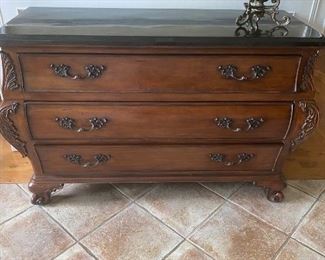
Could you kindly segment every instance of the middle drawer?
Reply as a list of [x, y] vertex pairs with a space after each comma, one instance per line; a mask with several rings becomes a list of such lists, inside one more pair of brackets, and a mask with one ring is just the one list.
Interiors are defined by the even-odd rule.
[[100, 138], [111, 139], [137, 139], [142, 140], [165, 139], [265, 139], [284, 140], [289, 129], [293, 113], [293, 103], [287, 103], [160, 103], [63, 103], [27, 103], [27, 116], [31, 134], [33, 139], [96, 139]]

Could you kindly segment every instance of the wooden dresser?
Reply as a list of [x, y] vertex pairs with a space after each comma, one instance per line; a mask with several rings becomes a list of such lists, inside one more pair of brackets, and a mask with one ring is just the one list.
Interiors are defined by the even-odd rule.
[[319, 33], [294, 18], [287, 28], [273, 28], [271, 23], [261, 24], [261, 35], [252, 35], [242, 28], [237, 28], [234, 21], [241, 11], [90, 9], [28, 8], [2, 28], [0, 39], [3, 74], [2, 94], [3, 98], [0, 109], [0, 131], [4, 138], [20, 152], [31, 160], [35, 173], [29, 185], [33, 204], [44, 204], [50, 201], [51, 193], [63, 187], [63, 183], [140, 182], [225, 182], [236, 181], [251, 182], [265, 188], [268, 199], [279, 203], [283, 198], [282, 189], [286, 186], [281, 174], [281, 169], [286, 156], [310, 135], [318, 124], [319, 112], [314, 100], [313, 67], [320, 48], [325, 45], [325, 40]]

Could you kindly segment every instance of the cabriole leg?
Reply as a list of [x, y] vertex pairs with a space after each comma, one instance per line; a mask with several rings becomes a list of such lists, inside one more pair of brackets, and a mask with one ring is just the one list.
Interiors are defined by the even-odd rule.
[[32, 179], [29, 184], [28, 186], [29, 190], [33, 193], [31, 201], [32, 204], [37, 205], [44, 205], [49, 203], [50, 202], [52, 193], [53, 193], [63, 188], [64, 184], [46, 183], [39, 183]]
[[264, 187], [267, 198], [269, 201], [278, 203], [283, 201], [284, 197], [284, 195], [282, 191], [286, 186], [286, 184], [280, 177], [279, 179], [264, 181], [260, 181], [254, 182], [255, 186]]

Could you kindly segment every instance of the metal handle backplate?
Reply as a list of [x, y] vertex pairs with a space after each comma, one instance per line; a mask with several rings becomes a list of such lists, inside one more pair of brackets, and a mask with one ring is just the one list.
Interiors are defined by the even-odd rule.
[[108, 122], [109, 120], [105, 118], [100, 118], [94, 117], [89, 119], [90, 126], [86, 128], [76, 126], [76, 120], [73, 119], [68, 117], [62, 117], [64, 118], [57, 117], [56, 120], [61, 128], [72, 130], [79, 133], [82, 132], [89, 132], [103, 128]]
[[92, 168], [105, 163], [111, 159], [111, 155], [97, 154], [95, 155], [93, 160], [91, 161], [84, 160], [81, 155], [77, 154], [68, 154], [64, 155], [64, 158], [71, 163], [74, 164], [81, 166], [83, 168]]
[[218, 70], [225, 79], [240, 81], [248, 81], [260, 79], [266, 76], [269, 71], [271, 71], [271, 67], [269, 66], [259, 65], [255, 65], [251, 67], [249, 76], [245, 75], [240, 75], [239, 73], [239, 69], [235, 65], [229, 64], [227, 65], [222, 65], [218, 67]]
[[251, 117], [246, 119], [247, 128], [234, 127], [233, 124], [234, 120], [231, 118], [227, 117], [223, 117], [221, 118], [215, 118], [215, 122], [218, 127], [221, 128], [228, 129], [234, 132], [250, 131], [258, 128], [262, 126], [264, 122], [264, 119], [262, 118], [257, 118]]
[[238, 153], [235, 160], [231, 161], [226, 160], [226, 156], [227, 157], [225, 154], [217, 153], [216, 154], [212, 153], [210, 155], [210, 159], [213, 161], [220, 163], [224, 164], [223, 165], [228, 167], [233, 166], [240, 165], [240, 164], [248, 162], [255, 157], [255, 154], [249, 153]]
[[102, 74], [105, 69], [105, 65], [97, 65], [89, 64], [84, 67], [86, 74], [84, 75], [74, 74], [71, 70], [71, 66], [64, 64], [51, 64], [50, 67], [53, 71], [55, 75], [65, 78], [69, 78], [73, 80], [93, 79], [99, 78]]

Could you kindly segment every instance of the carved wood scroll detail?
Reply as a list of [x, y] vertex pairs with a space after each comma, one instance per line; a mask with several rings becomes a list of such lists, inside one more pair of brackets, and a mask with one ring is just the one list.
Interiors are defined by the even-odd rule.
[[305, 116], [305, 119], [301, 127], [297, 136], [291, 143], [291, 150], [295, 150], [295, 149], [297, 145], [302, 143], [309, 135], [311, 135], [317, 126], [319, 121], [319, 110], [315, 102], [311, 101], [300, 101], [299, 103], [299, 107], [303, 112]]
[[315, 63], [319, 55], [320, 50], [318, 50], [314, 52], [309, 58], [304, 69], [301, 85], [299, 90], [304, 92], [305, 91], [314, 91], [314, 83], [313, 78]]
[[0, 52], [2, 61], [3, 69], [3, 86], [4, 90], [8, 90], [13, 91], [21, 88], [22, 90], [22, 86], [18, 84], [17, 79], [17, 75], [15, 69], [15, 67], [9, 55], [6, 53], [2, 51]]
[[27, 156], [26, 144], [21, 140], [18, 131], [11, 118], [11, 115], [16, 114], [19, 104], [15, 102], [14, 102], [9, 105], [0, 108], [0, 132], [3, 137], [22, 154], [23, 157]]

